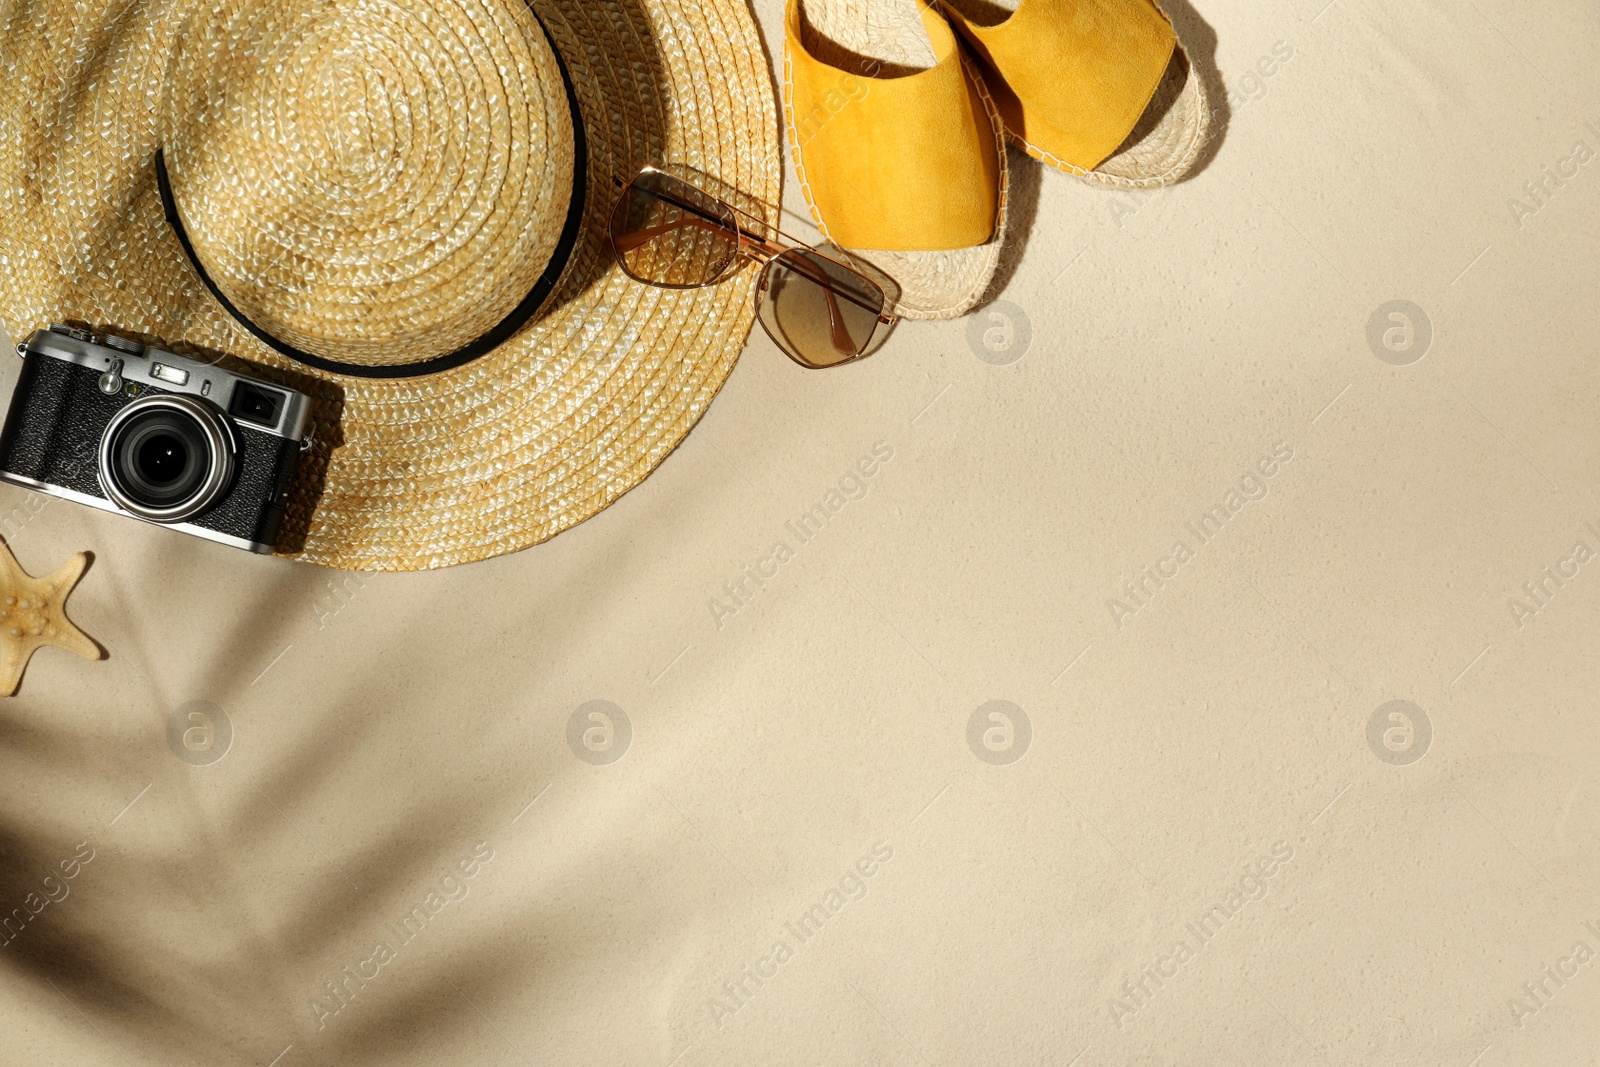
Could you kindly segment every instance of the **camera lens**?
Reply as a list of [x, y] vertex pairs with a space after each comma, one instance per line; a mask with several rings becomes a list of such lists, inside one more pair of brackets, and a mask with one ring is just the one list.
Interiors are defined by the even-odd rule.
[[101, 476], [108, 495], [126, 510], [157, 522], [175, 522], [190, 518], [214, 505], [228, 487], [233, 468], [232, 439], [219, 413], [192, 398], [181, 396], [148, 396], [127, 406], [111, 420], [101, 444]]
[[140, 471], [151, 483], [165, 486], [177, 480], [184, 472], [186, 467], [190, 467], [188, 451], [183, 440], [177, 436], [164, 433], [150, 438], [141, 445], [138, 453], [137, 462]]
[[129, 418], [113, 448], [114, 471], [127, 492], [141, 504], [154, 508], [167, 507], [190, 496], [204, 479], [206, 472], [207, 449], [203, 432], [193, 417], [170, 410], [156, 409]]

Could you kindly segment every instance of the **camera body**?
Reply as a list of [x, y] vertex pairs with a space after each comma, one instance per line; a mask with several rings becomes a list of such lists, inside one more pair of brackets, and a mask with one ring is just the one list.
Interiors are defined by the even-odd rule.
[[86, 331], [58, 324], [37, 332], [17, 348], [24, 362], [0, 438], [0, 480], [259, 553], [272, 552], [300, 453], [310, 444], [310, 402], [306, 394], [118, 337], [98, 338]]

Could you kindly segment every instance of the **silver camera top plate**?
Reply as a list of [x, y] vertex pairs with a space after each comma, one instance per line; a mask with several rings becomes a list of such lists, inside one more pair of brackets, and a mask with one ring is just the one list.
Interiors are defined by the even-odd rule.
[[98, 338], [84, 330], [54, 324], [49, 330], [36, 331], [21, 349], [28, 354], [61, 359], [102, 373], [102, 388], [117, 393], [127, 381], [156, 390], [190, 395], [211, 402], [237, 422], [269, 434], [304, 442], [310, 430], [310, 400], [301, 392], [169, 352], [145, 346], [135, 340], [119, 337]]

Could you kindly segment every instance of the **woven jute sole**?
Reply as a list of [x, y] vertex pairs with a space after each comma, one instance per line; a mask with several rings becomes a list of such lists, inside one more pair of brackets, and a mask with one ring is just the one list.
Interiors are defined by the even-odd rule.
[[[901, 288], [895, 311], [903, 318], [931, 320], [956, 318], [970, 310], [986, 293], [998, 265], [1008, 216], [1009, 178], [1003, 121], [977, 69], [963, 50], [961, 57], [964, 72], [991, 120], [999, 166], [999, 201], [994, 233], [988, 242], [968, 248], [939, 251], [904, 251], [846, 248], [849, 253], [887, 274]], [[806, 0], [801, 14], [818, 36], [817, 57], [828, 63], [830, 45], [840, 54], [876, 60], [891, 68], [919, 70], [935, 66], [936, 58], [920, 19], [918, 0]], [[834, 239], [811, 191], [793, 113], [791, 63], [786, 54], [784, 88], [785, 127], [800, 186], [815, 223], [830, 242]]]

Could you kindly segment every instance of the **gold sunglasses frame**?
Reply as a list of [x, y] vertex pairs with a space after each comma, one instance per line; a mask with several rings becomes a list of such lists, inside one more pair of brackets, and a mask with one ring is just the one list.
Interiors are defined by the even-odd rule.
[[[878, 283], [854, 267], [736, 207], [677, 174], [647, 164], [629, 181], [613, 178], [620, 190], [607, 222], [608, 243], [623, 273], [638, 282], [659, 288], [691, 290], [721, 283], [742, 268], [742, 259], [761, 264], [762, 271], [755, 297], [763, 329], [785, 354], [805, 369], [826, 370], [856, 362], [871, 349], [882, 327], [896, 325], [899, 317], [885, 312], [890, 298]], [[884, 297], [877, 311], [877, 323], [865, 343], [857, 347], [845, 331], [837, 302], [840, 297], [871, 312], [871, 306], [834, 286], [812, 268], [794, 265], [806, 262], [802, 256], [783, 264], [822, 288], [828, 303], [832, 338], [836, 352], [854, 352], [847, 358], [823, 365], [804, 360], [774, 334], [759, 311], [759, 304], [768, 297], [770, 267], [787, 256], [802, 251], [826, 260], [858, 278]], [[624, 252], [675, 228], [687, 225], [697, 225], [724, 233], [731, 227], [737, 242], [734, 254], [719, 274], [706, 282], [687, 284], [665, 284], [635, 275], [628, 267]], [[640, 187], [648, 195], [663, 200], [688, 213], [687, 217], [664, 227], [634, 235], [643, 238], [625, 250], [620, 248], [614, 222], [619, 208], [642, 178], [654, 174], [681, 183], [729, 212], [727, 220], [711, 217], [695, 206], [663, 195], [657, 190]], [[739, 223], [740, 216], [778, 237], [788, 240], [789, 245], [755, 234]]]

